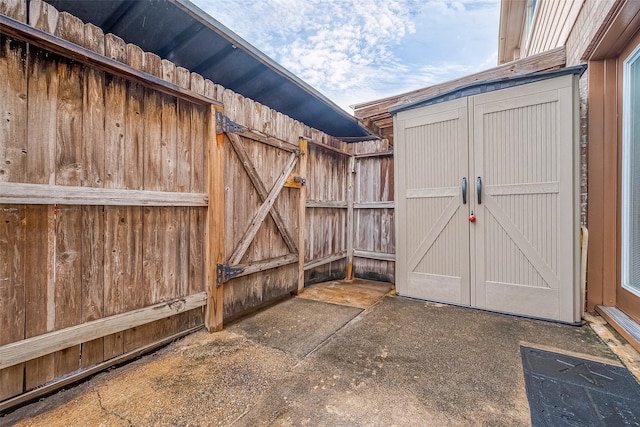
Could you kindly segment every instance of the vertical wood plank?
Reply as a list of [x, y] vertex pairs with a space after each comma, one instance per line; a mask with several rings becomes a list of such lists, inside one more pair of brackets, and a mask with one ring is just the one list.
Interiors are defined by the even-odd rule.
[[[126, 83], [124, 79], [107, 75], [104, 82], [104, 96], [105, 110], [104, 127], [105, 131], [104, 142], [104, 188], [123, 188], [125, 169], [124, 151], [126, 146], [125, 139], [125, 129]], [[125, 62], [127, 53], [124, 49], [124, 41], [109, 34], [105, 38], [105, 53], [107, 57]]]
[[[47, 52], [36, 48], [30, 48], [28, 58], [28, 78], [27, 119], [29, 124], [37, 123], [37, 126], [28, 126], [27, 149], [27, 174], [30, 183], [55, 184], [55, 159], [58, 86], [57, 64], [48, 57]], [[51, 206], [27, 206], [25, 210], [26, 234], [25, 243], [25, 264], [33, 267], [25, 271], [25, 315], [26, 319], [25, 339], [54, 330], [55, 316], [55, 284], [53, 279], [55, 263], [55, 224]], [[47, 355], [25, 363], [25, 391], [30, 390], [54, 378], [54, 355]], [[58, 10], [40, 0], [32, 0], [29, 4], [29, 24], [43, 31], [53, 34], [56, 30], [58, 19]]]
[[[162, 181], [163, 174], [162, 163], [162, 100], [160, 95], [152, 89], [145, 89], [144, 146], [144, 189], [161, 191], [165, 188]], [[144, 306], [152, 304], [158, 297], [158, 286], [164, 282], [162, 263], [162, 256], [164, 251], [163, 238], [161, 228], [161, 208], [143, 208], [144, 223], [143, 232], [143, 285], [141, 302]], [[145, 53], [144, 57], [143, 70], [162, 79], [162, 66], [160, 58], [155, 54]]]
[[[2, 124], [0, 131], [0, 181], [19, 182], [26, 182], [27, 134], [27, 69], [26, 44], [9, 38], [0, 33], [0, 74], [4, 80], [0, 87], [0, 117]], [[18, 13], [13, 6], [12, 10], [7, 11]]]
[[[193, 192], [191, 183], [192, 171], [192, 145], [193, 141], [191, 137], [191, 116], [192, 104], [182, 100], [177, 100], [177, 109], [176, 128], [177, 132], [176, 169], [177, 191], [182, 192]], [[190, 295], [190, 278], [193, 272], [190, 261], [191, 251], [191, 245], [190, 240], [193, 235], [190, 222], [193, 208], [176, 207], [178, 236], [177, 245], [176, 290], [175, 297]], [[191, 73], [186, 68], [176, 67], [175, 81], [178, 86], [190, 90]], [[189, 327], [193, 315], [189, 313], [177, 317], [176, 331], [184, 330]]]
[[[176, 129], [177, 133], [176, 140], [176, 191], [181, 192], [192, 192], [192, 177], [195, 173], [192, 169], [192, 163], [196, 160], [192, 158], [193, 151], [191, 133], [191, 115], [192, 105], [186, 101], [181, 99], [177, 100], [176, 120]], [[175, 83], [180, 87], [186, 89], [190, 89], [190, 72], [184, 68], [180, 67], [176, 67], [176, 76]]]
[[[84, 71], [84, 78], [82, 118], [82, 133], [84, 137], [81, 144], [82, 156], [82, 185], [92, 187], [104, 187], [104, 170], [105, 158], [104, 154], [105, 136], [104, 130], [105, 120], [104, 77], [104, 72], [87, 67]], [[105, 38], [101, 29], [88, 23], [84, 28], [84, 46], [89, 49], [101, 55], [105, 55]]]
[[[306, 236], [306, 208], [307, 192], [306, 185], [303, 185], [299, 190], [298, 217], [298, 267], [297, 288], [297, 292], [301, 292], [304, 288], [304, 277], [305, 251], [306, 245], [305, 240]], [[299, 164], [299, 174], [304, 180], [308, 179], [308, 167], [307, 169], [309, 155], [308, 148], [308, 143], [306, 139], [300, 137], [299, 144], [300, 156], [298, 160]]]
[[[104, 206], [105, 235], [104, 240], [104, 264], [103, 315], [108, 316], [122, 313], [125, 309], [125, 283], [139, 283], [126, 267], [128, 257], [134, 254], [129, 245], [130, 239], [125, 227], [133, 226], [129, 213], [135, 208]], [[128, 135], [128, 129], [125, 125], [130, 119], [130, 111], [125, 112], [131, 101], [126, 95], [127, 85], [125, 80], [109, 74], [105, 76], [104, 87], [105, 115], [105, 145], [104, 188], [124, 188], [124, 177], [127, 173], [125, 151], [130, 142], [125, 139]], [[126, 63], [127, 61], [127, 50], [123, 40], [109, 33], [105, 37], [105, 56]], [[107, 360], [123, 353], [123, 332], [103, 337], [103, 359]]]
[[[80, 324], [82, 311], [81, 290], [81, 238], [80, 227], [76, 226], [81, 223], [81, 208], [77, 206], [58, 206], [56, 224], [56, 259], [55, 268], [56, 272], [55, 285], [55, 329], [57, 330]], [[80, 367], [80, 345], [54, 353], [55, 367], [55, 376], [58, 377], [76, 370]]]
[[[52, 206], [27, 205], [25, 209], [25, 233], [24, 258], [25, 266], [29, 266], [25, 271], [25, 338], [29, 338], [55, 330], [55, 284], [53, 278], [53, 273], [55, 265], [55, 224]], [[25, 392], [54, 379], [54, 355], [52, 354], [26, 362], [25, 367]]]
[[[102, 318], [104, 311], [104, 274], [105, 224], [103, 216], [104, 210], [102, 206], [82, 206], [81, 211], [81, 220], [82, 232], [80, 245], [81, 249], [81, 319], [82, 323]], [[83, 343], [81, 347], [81, 367], [88, 367], [104, 361], [104, 338], [99, 338], [89, 342]]]
[[[82, 132], [82, 186], [104, 187], [105, 155], [105, 112], [104, 73], [88, 67], [84, 71], [84, 78]], [[81, 261], [82, 281], [81, 285], [82, 305], [82, 323], [104, 317], [104, 209], [100, 206], [86, 206], [81, 208], [82, 224], [82, 254]], [[88, 367], [104, 361], [104, 338], [99, 338], [81, 345], [81, 367]], [[84, 47], [102, 55], [105, 55], [105, 38], [101, 29], [88, 23], [84, 28]]]
[[[146, 115], [145, 108], [145, 91], [143, 87], [135, 83], [127, 82], [126, 86], [125, 119], [125, 125], [123, 155], [123, 163], [125, 167], [124, 174], [124, 187], [130, 189], [144, 189], [143, 177], [145, 153], [145, 119]], [[125, 48], [125, 62], [132, 67], [139, 69], [143, 69], [144, 57], [144, 52], [138, 47], [129, 43]]]
[[224, 149], [224, 134], [216, 135], [216, 110], [221, 108], [212, 106], [207, 121], [206, 141], [207, 145], [207, 192], [209, 199], [209, 205], [207, 211], [206, 238], [205, 250], [206, 256], [206, 275], [208, 298], [205, 316], [205, 325], [210, 332], [222, 330], [223, 325], [223, 309], [224, 285], [216, 287], [216, 263], [224, 264], [226, 260], [224, 244], [225, 219], [224, 214], [225, 210], [224, 175], [225, 156]]
[[[143, 164], [144, 176], [144, 189], [149, 190], [161, 191], [165, 189], [162, 182], [163, 173], [162, 166], [162, 150], [161, 146], [162, 138], [162, 102], [161, 95], [153, 89], [145, 89], [144, 108], [144, 127], [145, 131], [144, 136], [144, 160]], [[143, 57], [143, 71], [162, 79], [162, 68], [160, 58], [156, 55], [146, 52]]]
[[[159, 115], [159, 100], [156, 93], [140, 85], [127, 82], [126, 89], [124, 163], [125, 167], [124, 180], [124, 188], [139, 189], [145, 188], [145, 175], [149, 160], [147, 156], [155, 153], [160, 140]], [[145, 209], [141, 207], [129, 207], [120, 211], [119, 240], [119, 247], [123, 249], [122, 260], [126, 265], [122, 283], [124, 299], [122, 310], [128, 311], [152, 304], [152, 290], [144, 281], [145, 263], [144, 259], [145, 241]], [[159, 64], [159, 57], [150, 55], [148, 56], [137, 46], [128, 43], [125, 48], [127, 64], [160, 77]], [[150, 342], [151, 338], [146, 336], [145, 330], [135, 329], [122, 332], [122, 341], [124, 351], [129, 351]], [[141, 286], [131, 287], [127, 283], [137, 283]], [[148, 144], [152, 139], [154, 144]]]
[[[178, 284], [181, 262], [186, 261], [186, 251], [180, 250], [188, 244], [183, 237], [188, 228], [188, 222], [186, 214], [186, 208], [166, 207], [161, 210], [162, 229], [164, 230], [164, 241], [162, 249], [163, 256], [162, 263], [164, 281], [157, 284], [157, 302], [178, 297]], [[169, 191], [179, 191], [178, 182], [178, 136], [177, 99], [167, 95], [162, 95], [161, 149], [162, 153], [162, 175], [163, 187]], [[161, 60], [161, 67], [162, 77], [165, 81], [176, 84], [177, 80], [177, 73], [175, 64], [167, 60]], [[174, 316], [164, 321], [159, 333], [168, 335], [176, 332], [178, 317]], [[188, 188], [188, 183], [183, 182], [182, 192]]]
[[[199, 292], [206, 291], [205, 274], [205, 232], [206, 208], [189, 208], [189, 260], [188, 293], [193, 294]], [[205, 133], [206, 115], [209, 111], [207, 107], [190, 105], [190, 134], [191, 146], [190, 179], [191, 192], [205, 192], [205, 144]], [[203, 77], [192, 72], [189, 77], [191, 90], [205, 96], [205, 83]], [[204, 323], [204, 309], [197, 309], [190, 312], [190, 328]]]
[[[0, 206], [0, 326], [0, 346], [12, 343], [23, 339], [25, 328], [25, 287], [24, 242], [24, 208], [20, 206], [7, 206]], [[24, 363], [0, 370], [0, 401], [22, 393], [24, 381]]]
[[[55, 152], [58, 93], [58, 81], [57, 64], [49, 58], [46, 51], [33, 47], [29, 50], [28, 67], [28, 97], [27, 101], [28, 123], [39, 124], [35, 126], [29, 126], [27, 142], [27, 173], [30, 183], [55, 184]], [[53, 34], [57, 26], [58, 10], [40, 0], [34, 0], [29, 3], [29, 24], [40, 30]]]
[[347, 174], [348, 174], [347, 181], [347, 203], [348, 203], [346, 231], [347, 253], [347, 271], [345, 279], [348, 281], [353, 279], [353, 252], [354, 248], [353, 243], [354, 238], [353, 234], [354, 210], [354, 187], [355, 161], [355, 157], [350, 157], [349, 160]]
[[[60, 60], [57, 67], [59, 88], [58, 88], [56, 155], [56, 184], [65, 185], [80, 186], [83, 166], [82, 161], [83, 98], [82, 90], [84, 85], [84, 78], [81, 64], [65, 60]], [[67, 13], [60, 13], [55, 35], [71, 42], [82, 45], [84, 41], [84, 25], [80, 20]]]

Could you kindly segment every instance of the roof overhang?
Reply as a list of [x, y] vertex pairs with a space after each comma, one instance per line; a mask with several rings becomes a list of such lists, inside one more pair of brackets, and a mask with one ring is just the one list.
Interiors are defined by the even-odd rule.
[[324, 133], [348, 141], [377, 138], [352, 116], [319, 92], [187, 0], [50, 0], [49, 3], [60, 11], [65, 11], [99, 27], [106, 33], [112, 33], [148, 52], [152, 52], [235, 92], [269, 107]]
[[516, 60], [520, 58], [520, 51], [526, 11], [526, 6], [527, 2], [524, 0], [501, 0], [499, 28], [498, 65]]

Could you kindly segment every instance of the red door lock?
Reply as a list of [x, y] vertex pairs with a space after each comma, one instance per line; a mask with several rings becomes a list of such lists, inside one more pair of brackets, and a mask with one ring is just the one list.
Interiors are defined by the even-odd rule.
[[469, 221], [473, 223], [474, 222], [476, 221], [476, 217], [472, 211], [469, 217]]

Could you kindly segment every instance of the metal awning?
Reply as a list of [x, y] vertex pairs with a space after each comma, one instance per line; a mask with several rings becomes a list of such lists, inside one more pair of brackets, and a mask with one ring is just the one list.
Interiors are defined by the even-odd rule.
[[152, 52], [231, 90], [291, 117], [307, 125], [348, 142], [376, 138], [353, 117], [330, 100], [187, 0], [50, 0], [51, 4], [59, 10], [68, 12], [103, 29], [104, 33], [113, 33], [127, 42], [137, 45], [146, 51]]

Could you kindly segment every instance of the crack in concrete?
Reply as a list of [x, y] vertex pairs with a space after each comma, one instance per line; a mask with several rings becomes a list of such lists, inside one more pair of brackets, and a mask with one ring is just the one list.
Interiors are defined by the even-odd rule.
[[99, 391], [96, 391], [97, 396], [98, 398], [98, 402], [101, 409], [106, 415], [112, 415], [128, 423], [128, 426], [132, 426], [134, 425], [132, 421], [125, 417], [124, 417], [117, 413], [113, 411], [107, 410], [103, 404], [101, 395]]

